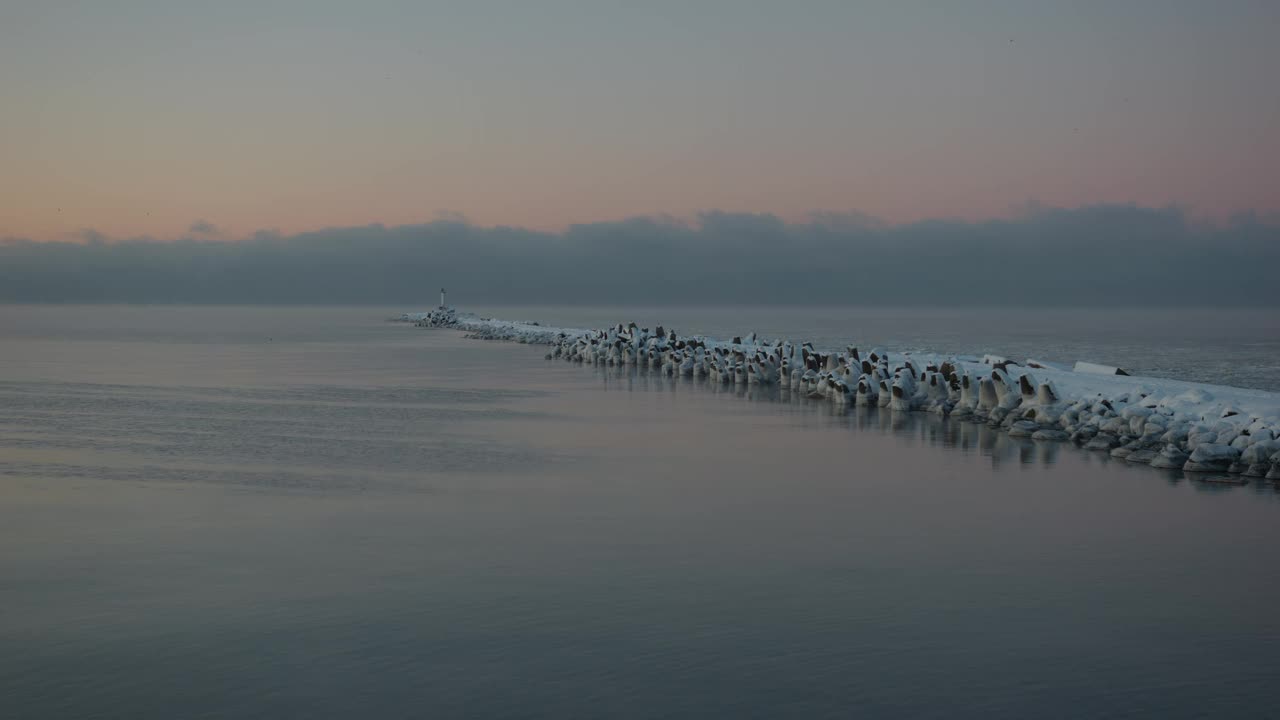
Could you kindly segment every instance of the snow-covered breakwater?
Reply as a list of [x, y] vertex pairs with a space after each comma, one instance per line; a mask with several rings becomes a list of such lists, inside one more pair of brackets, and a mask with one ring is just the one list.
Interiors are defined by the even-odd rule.
[[444, 308], [421, 313], [407, 313], [398, 318], [425, 327], [444, 327], [468, 332], [470, 337], [551, 346], [546, 358], [607, 365], [629, 365], [669, 375], [701, 378], [715, 383], [775, 385], [780, 389], [839, 406], [866, 405], [902, 412], [929, 412], [1004, 428], [1013, 436], [1072, 443], [1131, 462], [1191, 472], [1280, 480], [1280, 393], [1127, 375], [1115, 368], [1083, 362], [1068, 368], [1032, 359], [1018, 360], [992, 355], [978, 357], [894, 352], [879, 348], [865, 350], [851, 344], [842, 349], [816, 348], [807, 342], [762, 339], [753, 334], [728, 340], [682, 335], [663, 327], [643, 328], [630, 323], [594, 330], [542, 326], [536, 323], [492, 319]]

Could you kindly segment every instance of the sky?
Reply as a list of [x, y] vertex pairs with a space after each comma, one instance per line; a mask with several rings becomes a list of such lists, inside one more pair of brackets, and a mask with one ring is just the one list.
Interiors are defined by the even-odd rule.
[[1178, 0], [913, 2], [686, 0], [680, 2], [528, 1], [118, 0], [111, 2], [5, 0], [0, 9], [0, 237], [43, 241], [103, 238], [242, 239], [267, 229], [287, 236], [327, 228], [416, 225], [442, 219], [551, 232], [636, 217], [698, 218], [702, 212], [769, 214], [787, 223], [806, 222], [814, 212], [863, 213], [891, 224], [1008, 218], [1029, 207], [1174, 206], [1195, 216], [1223, 221], [1242, 209], [1273, 217], [1280, 209], [1280, 98], [1273, 75], [1280, 64], [1280, 4], [1272, 0], [1207, 2]]

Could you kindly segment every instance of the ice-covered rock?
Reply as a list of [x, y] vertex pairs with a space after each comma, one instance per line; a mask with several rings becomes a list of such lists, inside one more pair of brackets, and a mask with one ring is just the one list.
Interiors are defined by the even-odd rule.
[[1128, 434], [1130, 430], [1130, 423], [1128, 419], [1120, 416], [1116, 416], [1107, 420], [1100, 425], [1100, 431], [1119, 436]]
[[1244, 449], [1240, 454], [1239, 461], [1247, 465], [1262, 464], [1269, 464], [1272, 457], [1280, 454], [1280, 441], [1274, 440], [1268, 440], [1255, 443]]
[[1166, 444], [1171, 444], [1180, 445], [1186, 443], [1188, 439], [1188, 431], [1184, 423], [1170, 428], [1158, 438]]
[[1110, 456], [1114, 458], [1121, 459], [1127, 458], [1132, 453], [1136, 450], [1139, 449], [1135, 443], [1130, 443], [1128, 444], [1114, 448], [1110, 452]]
[[1038, 430], [1031, 436], [1033, 440], [1059, 442], [1065, 442], [1070, 438], [1069, 434], [1063, 430], [1052, 428], [1043, 428]]
[[996, 390], [995, 381], [989, 377], [982, 377], [978, 379], [979, 386], [978, 399], [978, 404], [975, 414], [985, 417], [989, 416], [990, 412], [999, 405], [999, 396]]
[[1040, 426], [1036, 422], [1027, 420], [1020, 420], [1013, 422], [1009, 430], [1009, 435], [1015, 437], [1031, 437], [1040, 430]]
[[1138, 464], [1149, 464], [1160, 454], [1158, 450], [1152, 449], [1138, 449], [1129, 453], [1125, 460], [1128, 462]]
[[1213, 444], [1217, 443], [1218, 438], [1218, 434], [1205, 426], [1201, 425], [1191, 429], [1189, 433], [1186, 442], [1188, 449], [1193, 450], [1201, 445]]
[[1240, 455], [1240, 451], [1227, 445], [1204, 443], [1195, 447], [1183, 469], [1190, 472], [1225, 472]]
[[1181, 469], [1187, 463], [1189, 456], [1175, 445], [1170, 444], [1165, 447], [1157, 456], [1149, 462], [1152, 467], [1163, 469]]
[[1077, 361], [1072, 370], [1077, 373], [1082, 373], [1102, 375], [1123, 376], [1130, 375], [1127, 372], [1117, 367], [1098, 364], [1089, 362]]
[[1097, 435], [1097, 428], [1093, 426], [1085, 426], [1077, 429], [1072, 432], [1070, 438], [1071, 441], [1078, 444], [1083, 444], [1087, 443]]
[[1102, 432], [1093, 437], [1084, 447], [1089, 450], [1101, 451], [1105, 451], [1109, 452], [1120, 445], [1120, 440], [1114, 435], [1108, 433]]

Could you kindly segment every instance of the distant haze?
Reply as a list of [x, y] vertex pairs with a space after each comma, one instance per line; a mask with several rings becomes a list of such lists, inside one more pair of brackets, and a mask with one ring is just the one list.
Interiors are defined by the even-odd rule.
[[403, 303], [407, 308], [435, 305], [439, 286], [449, 287], [456, 302], [682, 302], [883, 304], [1146, 305], [1280, 305], [1280, 222], [1244, 214], [1222, 224], [1195, 223], [1179, 210], [1097, 205], [1077, 209], [1030, 208], [1013, 218], [976, 222], [942, 220], [890, 225], [860, 215], [820, 214], [804, 222], [787, 222], [768, 214], [703, 213], [694, 223], [654, 217], [575, 225], [563, 232], [476, 226], [456, 219], [392, 227], [378, 225], [336, 228], [287, 236], [263, 232], [244, 240], [206, 239], [216, 228], [207, 221], [193, 222], [184, 237], [164, 242], [149, 239], [115, 240], [88, 230], [80, 242], [39, 242], [11, 239], [0, 243], [0, 302], [377, 303]]

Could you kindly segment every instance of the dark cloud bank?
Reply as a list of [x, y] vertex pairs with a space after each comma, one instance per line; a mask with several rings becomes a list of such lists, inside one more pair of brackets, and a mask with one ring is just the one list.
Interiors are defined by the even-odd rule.
[[[1280, 221], [1245, 215], [1221, 225], [1198, 224], [1176, 209], [1100, 206], [1069, 210], [1035, 209], [1010, 219], [980, 222], [934, 221], [888, 226], [857, 215], [817, 215], [807, 223], [786, 223], [771, 215], [706, 213], [694, 224], [646, 218], [574, 226], [562, 234], [511, 228], [482, 228], [451, 220], [419, 225], [335, 228], [285, 237], [263, 232], [248, 240], [111, 241], [89, 231], [85, 243], [37, 243], [11, 239], [0, 244], [0, 302], [372, 303], [433, 305], [440, 285], [448, 286], [460, 302], [685, 302], [881, 304], [1169, 305], [1280, 305]], [[197, 233], [215, 230], [202, 222]]]

